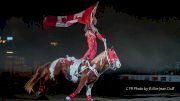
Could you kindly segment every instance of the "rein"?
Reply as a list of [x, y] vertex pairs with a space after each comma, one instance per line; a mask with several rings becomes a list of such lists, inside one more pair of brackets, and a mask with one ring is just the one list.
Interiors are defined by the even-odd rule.
[[107, 51], [107, 45], [106, 40], [105, 38], [104, 45], [105, 49], [105, 53], [109, 66], [99, 75], [103, 74], [106, 70], [108, 70], [111, 64], [110, 65], [110, 61]]
[[[89, 62], [88, 60], [87, 64], [88, 63], [89, 70], [90, 68], [98, 78], [101, 74], [102, 74], [107, 70], [108, 70], [111, 64], [110, 65], [110, 61], [107, 51], [107, 46], [106, 41], [105, 39], [104, 45], [105, 49], [105, 53], [104, 53], [108, 62], [109, 66], [103, 71], [100, 73], [99, 74], [95, 68], [96, 67], [95, 63], [92, 67]], [[101, 57], [100, 63], [102, 66], [102, 59]]]
[[109, 58], [107, 51], [107, 49], [106, 38], [104, 44], [105, 50], [105, 54], [109, 65], [110, 65], [110, 61]]

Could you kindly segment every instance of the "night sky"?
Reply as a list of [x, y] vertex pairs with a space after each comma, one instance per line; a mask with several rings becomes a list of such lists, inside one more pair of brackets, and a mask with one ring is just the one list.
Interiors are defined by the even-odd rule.
[[[100, 0], [96, 15], [98, 20], [97, 27], [99, 30], [107, 40], [108, 47], [114, 46], [115, 49], [122, 63], [122, 67], [121, 70], [134, 70], [138, 72], [146, 72], [159, 71], [169, 68], [175, 69], [174, 64], [180, 60], [180, 43], [179, 39], [180, 35], [180, 27], [179, 16], [177, 12], [178, 7], [175, 2], [171, 3], [166, 3], [166, 5], [164, 0], [160, 5], [156, 2], [152, 1], [137, 2], [135, 3], [129, 0], [129, 2], [119, 2], [119, 0]], [[74, 24], [73, 26], [66, 28], [53, 28], [46, 30], [42, 29], [42, 21], [44, 16], [51, 15], [64, 15], [73, 14], [83, 10], [91, 5], [97, 1], [95, 0], [78, 0], [77, 2], [68, 0], [61, 0], [53, 3], [49, 1], [44, 4], [40, 5], [35, 2], [27, 2], [21, 5], [14, 5], [10, 10], [5, 10], [1, 9], [0, 24], [1, 32], [3, 32], [3, 37], [10, 35], [14, 36], [14, 40], [11, 46], [15, 51], [17, 56], [22, 56], [26, 58], [26, 63], [30, 65], [35, 61], [42, 61], [44, 62], [51, 61], [57, 58], [64, 57], [68, 54], [70, 56], [74, 56], [77, 58], [81, 58], [81, 57], [87, 49], [86, 38], [84, 35], [84, 25], [78, 24]], [[97, 40], [98, 44], [98, 54], [104, 49], [102, 41]], [[50, 41], [58, 41], [59, 43], [58, 47], [51, 47], [49, 44]], [[16, 8], [18, 6], [21, 8]]]

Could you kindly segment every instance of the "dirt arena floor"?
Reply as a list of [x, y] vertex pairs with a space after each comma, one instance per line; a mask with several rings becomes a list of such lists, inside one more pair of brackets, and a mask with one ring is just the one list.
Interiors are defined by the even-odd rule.
[[[152, 97], [143, 95], [144, 96], [131, 97], [133, 96], [129, 97], [128, 96], [126, 97], [121, 98], [113, 97], [100, 97], [96, 96], [92, 97], [94, 98], [94, 101], [180, 101], [180, 97], [179, 95], [173, 96], [156, 96]], [[35, 96], [33, 95], [16, 95], [15, 98], [10, 98], [12, 99], [8, 98], [9, 99], [5, 98], [0, 98], [0, 101], [65, 101], [64, 99], [66, 95], [47, 95], [48, 97], [48, 99], [44, 100], [37, 100]], [[71, 101], [86, 101], [86, 100], [85, 96], [79, 95], [74, 99]]]

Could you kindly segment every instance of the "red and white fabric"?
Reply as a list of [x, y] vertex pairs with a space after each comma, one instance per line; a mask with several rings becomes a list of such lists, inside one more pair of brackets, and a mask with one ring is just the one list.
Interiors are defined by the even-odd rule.
[[88, 8], [78, 13], [70, 15], [64, 16], [48, 16], [44, 18], [43, 22], [43, 26], [46, 30], [47, 29], [51, 27], [68, 27], [78, 22], [82, 24], [91, 24], [92, 22], [92, 18], [93, 16], [91, 15], [95, 14], [97, 8], [98, 2], [95, 4], [94, 4]]

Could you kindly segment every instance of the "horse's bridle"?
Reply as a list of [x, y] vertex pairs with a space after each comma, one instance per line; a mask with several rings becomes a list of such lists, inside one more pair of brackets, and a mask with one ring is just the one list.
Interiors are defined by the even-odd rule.
[[[91, 68], [91, 72], [92, 70], [97, 77], [98, 77], [102, 74], [107, 70], [111, 68], [109, 67], [113, 67], [114, 68], [115, 67], [113, 62], [113, 64], [110, 63], [110, 61], [109, 56], [107, 51], [107, 47], [106, 40], [104, 42], [105, 51], [105, 55], [107, 59], [108, 63], [108, 64], [107, 68], [102, 72], [100, 73], [99, 74], [95, 68], [95, 65], [91, 66], [88, 60], [87, 63], [90, 70]], [[102, 60], [101, 59], [101, 61], [102, 61]]]
[[106, 41], [106, 40], [105, 38], [104, 44], [105, 50], [105, 54], [109, 65], [108, 66], [104, 72], [109, 69], [111, 68], [109, 67], [113, 67], [114, 68], [115, 67], [113, 62], [113, 64], [110, 63], [110, 59], [108, 53]]
[[112, 65], [110, 61], [111, 61], [107, 52], [107, 48], [105, 51], [105, 54], [108, 62], [108, 66], [107, 69], [108, 69], [112, 68], [112, 70], [115, 66], [114, 62]]

